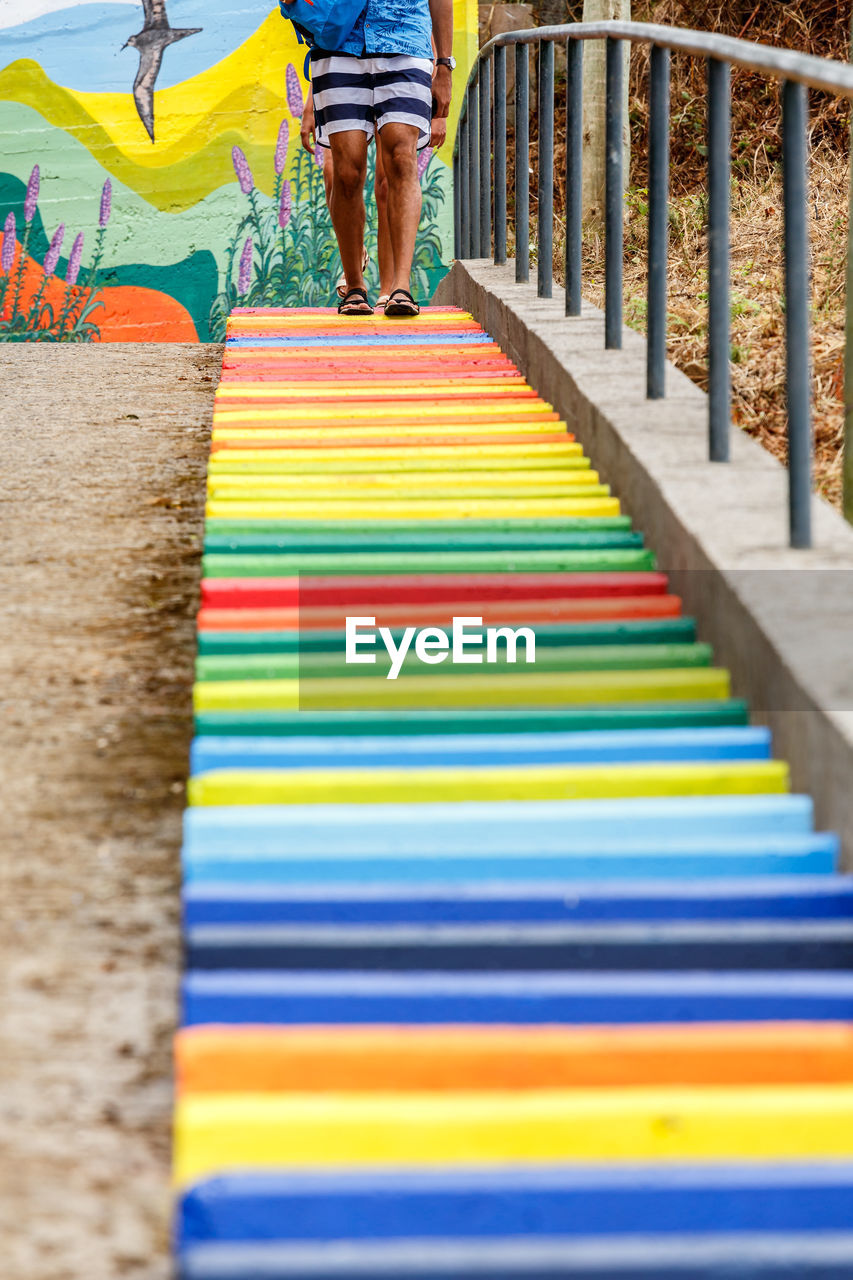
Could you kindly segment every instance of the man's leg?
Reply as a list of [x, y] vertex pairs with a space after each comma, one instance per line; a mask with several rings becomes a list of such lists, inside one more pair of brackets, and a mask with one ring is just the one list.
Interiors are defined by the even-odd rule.
[[385, 124], [379, 132], [378, 139], [384, 170], [388, 184], [388, 217], [391, 247], [394, 261], [394, 270], [392, 291], [400, 288], [410, 290], [411, 269], [421, 211], [421, 191], [417, 170], [417, 146], [420, 130], [415, 126], [392, 121]]
[[364, 186], [366, 176], [368, 135], [360, 130], [349, 130], [329, 135], [334, 174], [329, 207], [338, 242], [341, 260], [348, 288], [365, 287], [362, 269], [365, 221]]
[[377, 210], [377, 253], [380, 283], [380, 296], [388, 296], [394, 286], [394, 258], [391, 244], [390, 229], [388, 218], [388, 182], [384, 168], [381, 148], [377, 139], [376, 148], [375, 182], [374, 186]]

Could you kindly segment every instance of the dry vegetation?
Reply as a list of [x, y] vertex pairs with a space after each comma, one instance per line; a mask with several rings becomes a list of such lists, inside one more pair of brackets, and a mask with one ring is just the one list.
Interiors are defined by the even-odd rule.
[[[733, 72], [732, 311], [734, 419], [781, 459], [785, 457], [784, 334], [780, 104], [779, 85], [750, 72]], [[848, 204], [850, 111], [848, 103], [812, 93], [810, 129], [814, 395], [817, 487], [832, 502], [840, 503], [843, 417], [843, 351]], [[671, 249], [669, 277], [669, 358], [701, 386], [707, 378], [705, 70], [701, 61], [676, 55], [672, 64]], [[696, 27], [843, 60], [848, 59], [851, 0], [727, 0], [634, 0], [634, 19]], [[633, 56], [630, 85], [631, 181], [627, 201], [625, 283], [626, 319], [635, 329], [645, 328], [647, 172], [647, 53], [639, 52]], [[585, 294], [595, 303], [603, 302], [603, 241], [593, 229], [585, 233]], [[563, 190], [561, 178], [556, 196], [557, 224], [555, 268], [561, 277]], [[564, 135], [559, 134], [556, 173], [563, 173]], [[569, 20], [580, 18], [580, 0], [567, 6]]]

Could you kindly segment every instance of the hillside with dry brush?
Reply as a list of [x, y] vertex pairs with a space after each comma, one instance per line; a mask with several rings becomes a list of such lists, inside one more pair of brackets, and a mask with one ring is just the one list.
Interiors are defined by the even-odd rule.
[[[784, 460], [786, 439], [780, 104], [780, 84], [735, 68], [732, 79], [733, 184], [732, 191], [732, 357], [734, 421]], [[812, 245], [814, 402], [817, 488], [829, 500], [840, 503], [843, 408], [844, 311], [848, 215], [850, 105], [846, 101], [810, 94], [810, 224]], [[669, 354], [672, 361], [702, 387], [707, 382], [706, 105], [705, 65], [700, 59], [672, 56], [672, 126], [669, 297]], [[694, 27], [846, 61], [849, 55], [851, 0], [726, 0], [633, 0], [634, 20]], [[641, 332], [645, 327], [647, 177], [648, 51], [638, 48], [632, 58], [630, 84], [631, 165], [626, 217], [625, 305], [627, 322]], [[603, 237], [590, 228], [584, 235], [585, 296], [603, 305]], [[562, 278], [565, 138], [558, 114], [555, 271]], [[580, 20], [582, 2], [566, 5], [566, 20]], [[532, 165], [536, 164], [535, 126]]]

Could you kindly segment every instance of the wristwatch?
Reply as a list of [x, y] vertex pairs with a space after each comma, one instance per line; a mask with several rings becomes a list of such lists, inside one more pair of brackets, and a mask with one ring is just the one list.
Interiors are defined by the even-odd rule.
[[438, 57], [435, 61], [437, 66], [446, 66], [453, 72], [456, 68], [456, 59], [452, 56], [448, 57]]

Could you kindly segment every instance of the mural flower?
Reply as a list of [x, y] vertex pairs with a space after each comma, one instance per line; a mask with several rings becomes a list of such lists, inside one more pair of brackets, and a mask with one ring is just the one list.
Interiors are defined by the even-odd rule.
[[73, 244], [68, 264], [66, 275], [66, 282], [68, 286], [72, 287], [76, 285], [79, 276], [84, 240], [84, 235], [82, 232], [77, 235]]
[[53, 274], [57, 265], [65, 232], [65, 224], [60, 224], [53, 236], [44, 259], [43, 267], [45, 276], [49, 276]]
[[233, 146], [232, 153], [233, 164], [239, 183], [242, 192], [247, 195], [251, 193], [254, 187], [254, 182], [252, 173], [244, 152], [239, 146]]
[[280, 228], [284, 230], [287, 226], [291, 216], [292, 206], [292, 198], [291, 185], [290, 181], [285, 180], [282, 186], [278, 218]]
[[418, 153], [418, 180], [422, 181], [433, 155], [433, 149], [430, 147], [426, 147]]
[[302, 91], [298, 75], [292, 64], [288, 64], [286, 71], [286, 86], [288, 107], [294, 119], [301, 119], [304, 111], [304, 103]]
[[0, 254], [0, 265], [4, 273], [8, 274], [12, 269], [14, 263], [16, 243], [16, 221], [14, 213], [10, 211], [5, 221], [2, 246]]
[[254, 248], [252, 236], [248, 236], [245, 242], [240, 261], [238, 279], [238, 294], [243, 295], [247, 293], [251, 283], [253, 252]]
[[285, 166], [289, 144], [289, 130], [287, 120], [282, 120], [278, 134], [274, 160], [274, 171], [277, 176], [281, 175]]
[[112, 188], [109, 177], [104, 183], [102, 190], [99, 217], [99, 228], [104, 229], [107, 225], [111, 212]]
[[32, 221], [36, 212], [38, 201], [40, 185], [40, 170], [39, 165], [35, 165], [31, 172], [27, 187], [24, 206], [24, 214], [25, 222], [28, 226]]

